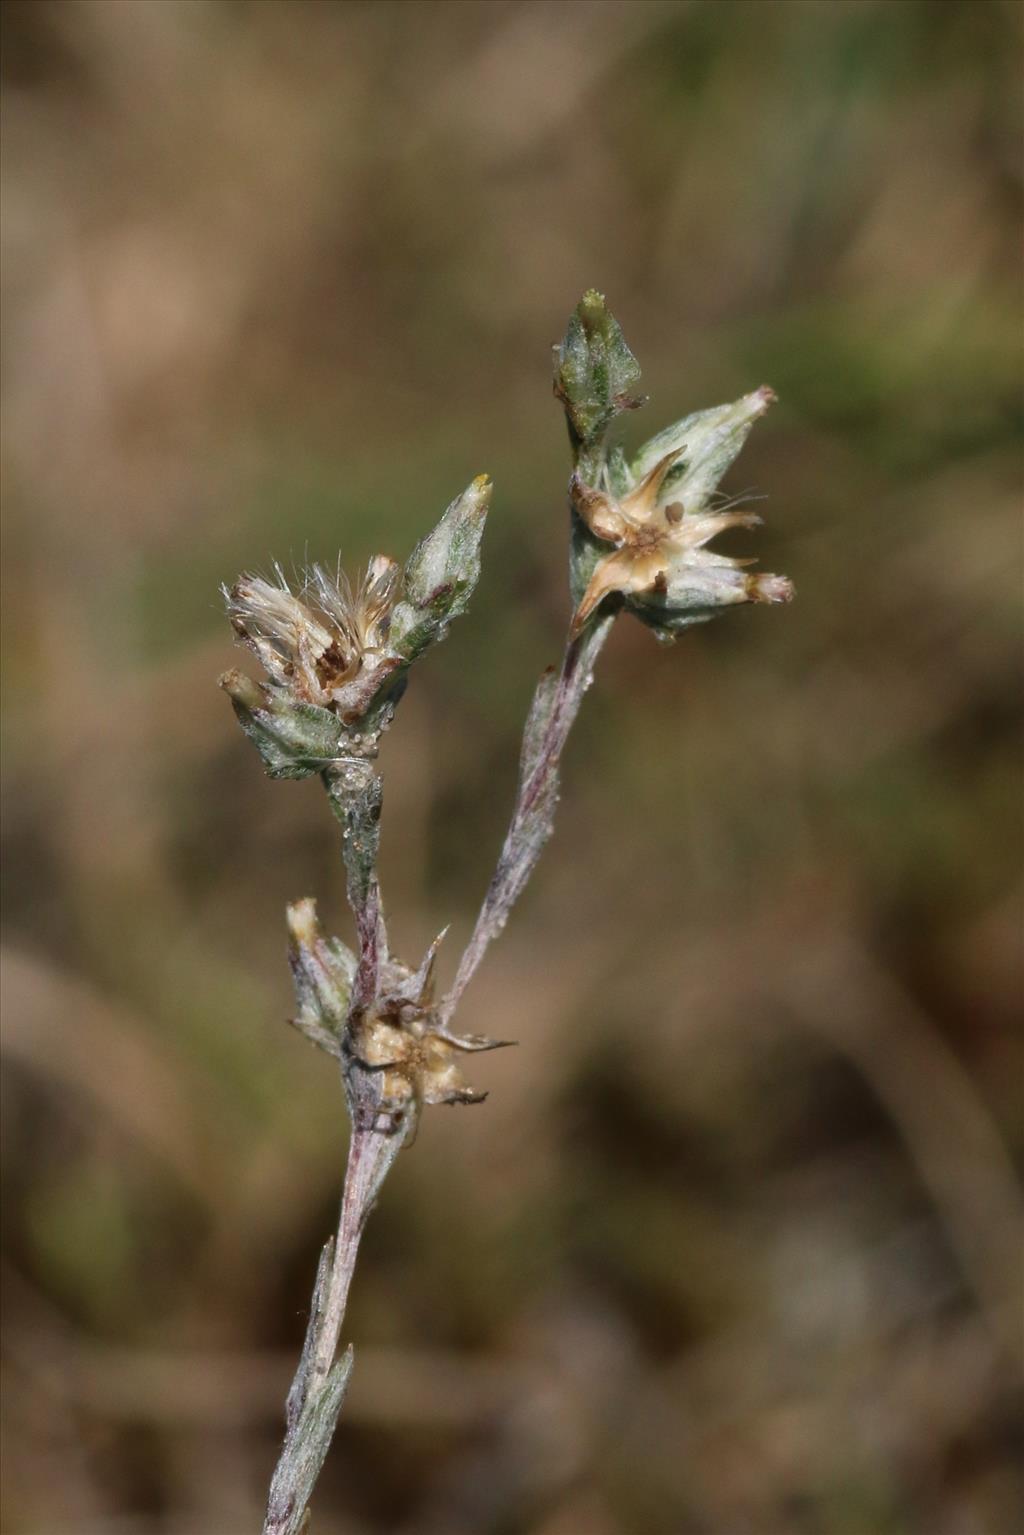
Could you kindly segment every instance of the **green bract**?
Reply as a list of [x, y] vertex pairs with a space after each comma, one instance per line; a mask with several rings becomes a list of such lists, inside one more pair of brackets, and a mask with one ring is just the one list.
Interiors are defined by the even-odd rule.
[[629, 467], [629, 483], [624, 487], [627, 491], [639, 482], [667, 455], [679, 453], [679, 457], [663, 482], [662, 491], [677, 496], [688, 512], [701, 510], [739, 454], [754, 423], [775, 399], [774, 391], [764, 387], [734, 402], [690, 414], [651, 438], [639, 451]]
[[289, 960], [299, 1010], [296, 1023], [305, 1033], [318, 1028], [339, 1037], [347, 1014], [356, 965], [356, 958], [340, 939], [324, 937], [318, 920], [315, 901], [307, 898], [288, 906], [287, 923], [289, 939]]
[[269, 777], [277, 779], [302, 779], [322, 770], [338, 753], [343, 728], [336, 715], [327, 709], [295, 701], [289, 690], [274, 684], [259, 684], [235, 669], [223, 675], [219, 683], [229, 695], [236, 715], [245, 733], [257, 748]]

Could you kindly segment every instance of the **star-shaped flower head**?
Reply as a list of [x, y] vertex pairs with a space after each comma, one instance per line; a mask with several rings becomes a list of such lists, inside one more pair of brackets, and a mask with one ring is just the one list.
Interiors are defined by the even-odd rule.
[[794, 590], [786, 577], [748, 573], [749, 562], [709, 551], [706, 545], [729, 528], [757, 526], [761, 520], [756, 514], [715, 504], [718, 483], [740, 450], [754, 420], [765, 412], [776, 396], [764, 386], [735, 403], [690, 416], [646, 444], [630, 465], [620, 456], [602, 466], [599, 485], [587, 485], [578, 468], [569, 484], [573, 511], [598, 544], [590, 556], [589, 576], [579, 598], [571, 629], [577, 635], [601, 603], [615, 592], [666, 640], [681, 628], [710, 618], [722, 606], [750, 602], [773, 603], [790, 601]]
[[716, 487], [738, 454], [753, 423], [775, 398], [766, 386], [732, 404], [692, 414], [647, 442], [631, 463], [607, 442], [616, 417], [645, 403], [636, 391], [641, 372], [601, 294], [592, 290], [584, 294], [555, 353], [554, 390], [565, 408], [575, 468], [569, 491], [573, 515], [571, 577], [574, 602], [573, 634], [577, 636], [606, 599], [617, 596], [664, 640], [671, 641], [679, 629], [711, 617], [720, 607], [747, 602], [784, 602], [794, 595], [786, 577], [747, 574], [747, 562], [711, 552], [705, 547], [719, 533], [736, 526], [752, 527], [761, 519], [718, 500]]

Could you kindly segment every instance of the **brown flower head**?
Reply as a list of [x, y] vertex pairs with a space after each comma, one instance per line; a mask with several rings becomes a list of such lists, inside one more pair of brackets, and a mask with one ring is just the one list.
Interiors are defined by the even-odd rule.
[[299, 701], [327, 709], [339, 701], [340, 691], [380, 656], [387, 642], [391, 614], [398, 595], [400, 566], [381, 554], [371, 561], [366, 574], [354, 591], [341, 569], [332, 577], [319, 565], [311, 566], [300, 595], [293, 594], [279, 566], [275, 568], [276, 584], [257, 576], [243, 576], [225, 595], [230, 619], [238, 636], [255, 652], [272, 682], [288, 689]]
[[396, 1124], [418, 1114], [422, 1106], [437, 1104], [469, 1104], [482, 1102], [487, 1095], [470, 1089], [462, 1074], [458, 1055], [500, 1048], [509, 1043], [477, 1035], [458, 1035], [449, 1031], [439, 1020], [434, 1001], [434, 969], [442, 934], [430, 947], [419, 969], [414, 972], [392, 958], [384, 964], [380, 997], [364, 1017], [353, 1022], [352, 1053], [358, 1065], [381, 1076], [381, 1108]]
[[614, 477], [605, 469], [601, 486], [588, 486], [576, 472], [570, 484], [571, 502], [578, 517], [595, 538], [615, 548], [598, 558], [573, 616], [572, 633], [577, 635], [603, 600], [614, 592], [622, 594], [650, 620], [668, 631], [710, 616], [717, 607], [746, 602], [786, 602], [794, 593], [786, 577], [750, 574], [743, 568], [752, 562], [707, 551], [706, 545], [726, 528], [756, 526], [762, 519], [750, 512], [714, 508], [712, 501], [719, 480], [738, 453], [752, 424], [776, 397], [766, 386], [736, 403], [692, 416], [648, 443], [631, 466], [619, 462]]

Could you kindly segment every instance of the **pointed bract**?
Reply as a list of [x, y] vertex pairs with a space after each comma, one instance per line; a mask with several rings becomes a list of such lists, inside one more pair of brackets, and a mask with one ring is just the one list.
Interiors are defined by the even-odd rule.
[[735, 402], [691, 414], [650, 439], [640, 450], [630, 466], [633, 483], [637, 483], [662, 460], [671, 455], [676, 465], [676, 479], [669, 484], [688, 510], [702, 507], [739, 454], [755, 421], [764, 414], [777, 397], [769, 386], [762, 387]]
[[258, 684], [240, 671], [233, 670], [222, 674], [219, 684], [229, 696], [242, 729], [257, 747], [268, 775], [273, 778], [301, 779], [320, 771], [338, 755], [342, 727], [335, 714], [326, 709], [298, 701], [288, 686], [274, 683]]

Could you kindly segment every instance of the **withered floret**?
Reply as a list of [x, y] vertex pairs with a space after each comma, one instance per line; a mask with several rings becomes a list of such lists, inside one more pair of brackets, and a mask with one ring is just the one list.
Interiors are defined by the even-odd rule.
[[385, 645], [400, 583], [400, 565], [381, 554], [372, 559], [366, 573], [354, 590], [341, 569], [332, 577], [317, 563], [311, 567], [299, 596], [293, 593], [278, 566], [276, 583], [246, 574], [225, 594], [229, 617], [238, 637], [255, 652], [271, 681], [288, 688], [301, 701], [327, 709], [340, 702], [340, 690], [353, 681], [368, 663], [376, 659]]

